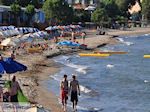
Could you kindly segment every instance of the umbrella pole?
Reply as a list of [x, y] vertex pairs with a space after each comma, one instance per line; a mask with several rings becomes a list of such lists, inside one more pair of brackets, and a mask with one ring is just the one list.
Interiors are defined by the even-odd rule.
[[10, 74], [8, 74], [8, 81], [10, 81]]

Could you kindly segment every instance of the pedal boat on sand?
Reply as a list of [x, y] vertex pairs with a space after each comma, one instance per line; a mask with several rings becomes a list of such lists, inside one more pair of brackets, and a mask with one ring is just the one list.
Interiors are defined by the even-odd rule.
[[110, 56], [110, 54], [106, 54], [94, 53], [79, 53], [79, 56], [85, 56], [98, 57], [106, 57]]

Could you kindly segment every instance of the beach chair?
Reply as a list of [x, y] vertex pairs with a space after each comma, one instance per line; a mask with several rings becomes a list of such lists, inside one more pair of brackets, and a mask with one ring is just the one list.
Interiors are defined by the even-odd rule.
[[42, 52], [42, 48], [28, 48], [27, 51], [29, 53], [41, 53]]

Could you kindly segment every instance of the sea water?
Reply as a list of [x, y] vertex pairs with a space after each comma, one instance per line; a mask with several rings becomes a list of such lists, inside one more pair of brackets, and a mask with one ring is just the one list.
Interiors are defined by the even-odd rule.
[[[128, 54], [116, 55], [112, 55], [106, 58], [94, 57], [81, 57], [77, 55], [61, 56], [54, 58], [55, 61], [64, 65], [65, 66], [61, 68], [60, 72], [52, 76], [46, 81], [45, 86], [47, 86], [48, 90], [54, 92], [59, 97], [59, 88], [60, 80], [62, 80], [63, 75], [66, 74], [68, 75], [68, 79], [71, 80], [72, 74], [75, 74], [80, 83], [81, 92], [81, 96], [79, 96], [78, 112], [150, 112], [150, 59], [144, 59], [143, 56], [145, 54], [150, 54], [150, 35], [142, 35], [144, 36], [132, 37], [121, 37], [117, 38], [121, 41], [121, 44], [115, 45], [109, 45], [100, 49], [106, 50], [123, 51], [129, 52]], [[68, 108], [72, 106], [69, 100]]]

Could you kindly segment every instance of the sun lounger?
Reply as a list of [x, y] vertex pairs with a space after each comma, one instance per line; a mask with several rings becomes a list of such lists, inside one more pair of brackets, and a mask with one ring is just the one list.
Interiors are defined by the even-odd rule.
[[30, 48], [26, 50], [28, 51], [26, 52], [31, 53], [41, 53], [42, 52], [42, 48]]

